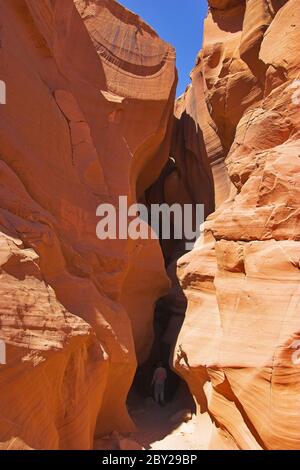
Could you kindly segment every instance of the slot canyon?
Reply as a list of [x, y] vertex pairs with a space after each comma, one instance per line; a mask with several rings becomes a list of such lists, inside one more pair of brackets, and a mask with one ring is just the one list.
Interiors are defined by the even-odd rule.
[[[0, 0], [0, 79], [6, 83], [6, 102], [0, 109], [0, 340], [6, 347], [6, 362], [0, 365], [0, 449], [73, 450], [107, 449], [294, 450], [300, 449], [300, 306], [300, 0], [209, 0], [201, 50], [196, 58], [187, 89], [177, 100], [176, 49], [163, 40], [144, 20], [114, 0]], [[204, 205], [205, 221], [194, 247], [187, 251], [185, 239], [97, 239], [97, 206], [110, 203], [118, 210], [119, 196], [127, 196], [130, 204]], [[151, 386], [153, 371], [160, 361], [167, 370], [166, 403], [162, 408], [153, 400]]]

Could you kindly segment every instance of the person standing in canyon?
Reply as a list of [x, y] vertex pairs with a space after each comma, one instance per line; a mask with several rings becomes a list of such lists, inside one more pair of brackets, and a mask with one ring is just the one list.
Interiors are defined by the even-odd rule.
[[167, 377], [167, 372], [162, 363], [158, 363], [153, 375], [151, 386], [154, 386], [154, 396], [156, 403], [160, 403], [163, 407], [165, 404], [165, 384]]

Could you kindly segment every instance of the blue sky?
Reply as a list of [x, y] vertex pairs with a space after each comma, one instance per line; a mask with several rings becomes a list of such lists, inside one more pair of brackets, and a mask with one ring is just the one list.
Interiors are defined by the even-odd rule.
[[183, 93], [190, 80], [189, 75], [194, 65], [197, 54], [201, 48], [203, 31], [203, 21], [207, 13], [207, 2], [203, 0], [117, 0], [124, 6], [141, 16], [146, 22], [152, 26], [163, 39], [170, 43], [176, 48], [177, 54], [177, 65], [179, 76], [179, 82], [177, 92], [177, 96]]

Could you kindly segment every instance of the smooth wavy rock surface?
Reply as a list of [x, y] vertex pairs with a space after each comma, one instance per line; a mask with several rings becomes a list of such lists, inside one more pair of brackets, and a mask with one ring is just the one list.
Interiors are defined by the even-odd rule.
[[96, 210], [100, 203], [109, 203], [117, 207], [119, 195], [128, 196], [130, 203], [142, 198], [145, 190], [156, 179], [167, 159], [176, 83], [175, 51], [160, 39], [145, 23], [113, 1], [85, 1], [59, 0], [9, 0], [0, 4], [0, 62], [1, 78], [7, 85], [7, 104], [0, 109], [0, 195], [0, 340], [6, 343], [6, 365], [0, 365], [0, 439], [4, 448], [67, 449], [91, 449], [95, 435], [100, 437], [114, 430], [122, 432], [134, 428], [124, 405], [135, 371], [137, 361], [147, 356], [152, 340], [152, 316], [155, 300], [167, 291], [169, 285], [158, 241], [99, 240], [96, 236]]
[[[300, 246], [299, 190], [300, 180], [300, 116], [299, 83], [300, 63], [298, 54], [300, 13], [298, 0], [279, 1], [249, 0], [236, 2], [209, 1], [211, 7], [205, 23], [204, 46], [197, 69], [203, 78], [204, 96], [216, 134], [220, 140], [225, 158], [225, 167], [234, 189], [205, 223], [205, 232], [191, 252], [178, 261], [178, 276], [188, 303], [185, 321], [178, 338], [174, 358], [175, 367], [188, 383], [198, 405], [199, 441], [212, 449], [300, 449], [299, 409], [300, 374], [298, 353], [300, 325], [300, 275], [299, 268]], [[212, 138], [205, 139], [207, 151], [213, 153]], [[194, 94], [198, 92], [197, 82], [193, 82]]]

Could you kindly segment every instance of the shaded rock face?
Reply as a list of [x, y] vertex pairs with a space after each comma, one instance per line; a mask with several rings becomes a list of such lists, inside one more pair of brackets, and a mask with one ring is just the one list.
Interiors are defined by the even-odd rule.
[[[298, 0], [279, 1], [273, 0], [211, 1], [211, 8], [205, 23], [204, 46], [192, 75], [193, 82], [178, 106], [190, 101], [190, 95], [198, 96], [195, 106], [202, 110], [201, 117], [208, 116], [206, 124], [199, 123], [214, 176], [218, 207], [205, 224], [205, 233], [191, 252], [178, 261], [177, 274], [188, 303], [185, 320], [177, 341], [174, 356], [174, 366], [188, 383], [198, 405], [199, 437], [205, 430], [207, 448], [242, 449], [298, 449], [300, 445], [299, 418], [299, 395], [300, 387], [299, 364], [295, 360], [295, 340], [299, 340], [300, 276], [299, 267], [300, 245], [299, 206], [300, 156], [299, 56], [298, 52], [300, 13]], [[226, 171], [232, 187], [223, 185]]]
[[[296, 349], [300, 339], [299, 301], [300, 99], [298, 46], [300, 15], [298, 0], [209, 0], [210, 10], [205, 23], [204, 43], [191, 76], [191, 84], [173, 107], [176, 83], [175, 52], [146, 23], [113, 0], [11, 0], [0, 4], [0, 77], [7, 85], [7, 104], [0, 107], [0, 351], [5, 343], [6, 364], [0, 364], [0, 449], [88, 449], [115, 430], [122, 433], [134, 429], [124, 404], [138, 363], [146, 362], [153, 339], [153, 309], [158, 298], [160, 340], [169, 354], [178, 335], [173, 357], [174, 369], [186, 380], [197, 404], [199, 447], [215, 449], [296, 449], [300, 447], [299, 422], [299, 355]], [[96, 236], [96, 207], [103, 202], [117, 206], [119, 195], [128, 195], [129, 202], [205, 204], [205, 231], [193, 250], [184, 256], [184, 244], [173, 240], [160, 244], [156, 241], [98, 240]], [[124, 440], [122, 447], [133, 446]]]
[[100, 437], [116, 430], [123, 432], [133, 428], [124, 404], [138, 361], [147, 356], [152, 340], [152, 318], [154, 301], [167, 291], [169, 282], [164, 269], [163, 258], [157, 241], [98, 240], [96, 236], [96, 207], [103, 202], [117, 205], [119, 195], [127, 195], [130, 203], [143, 198], [145, 190], [159, 175], [168, 157], [176, 82], [175, 51], [160, 39], [150, 27], [112, 0], [63, 0], [11, 0], [0, 4], [0, 73], [7, 86], [7, 104], [0, 109], [0, 195], [0, 340], [6, 343], [7, 365], [0, 365], [0, 439], [3, 448], [88, 449], [92, 447], [95, 434]]

